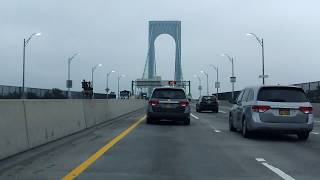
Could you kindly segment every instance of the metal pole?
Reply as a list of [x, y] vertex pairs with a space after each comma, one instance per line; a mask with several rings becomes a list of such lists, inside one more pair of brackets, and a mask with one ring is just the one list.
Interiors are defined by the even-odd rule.
[[[232, 77], [234, 77], [234, 63], [233, 56], [231, 60], [232, 66]], [[234, 83], [236, 82], [232, 82], [232, 100], [234, 100]]]
[[262, 74], [263, 78], [262, 76], [263, 80], [263, 85], [265, 85], [265, 75], [264, 60], [264, 42], [262, 37], [261, 41], [262, 51]]
[[[69, 57], [68, 62], [68, 81], [70, 81], [70, 68], [71, 60]], [[71, 96], [70, 89], [68, 85], [68, 97], [70, 100]]]
[[26, 45], [26, 41], [24, 38], [23, 49], [23, 74], [22, 87], [22, 91], [21, 98], [24, 99], [26, 98], [25, 93], [25, 51]]
[[92, 91], [93, 95], [92, 93], [92, 99], [94, 99], [94, 82], [93, 84], [94, 76], [93, 78], [94, 74], [94, 68], [92, 68], [92, 77], [91, 84], [93, 91], [92, 89], [93, 93]]
[[[217, 85], [218, 85], [219, 80], [218, 75], [218, 67], [216, 68], [217, 74]], [[219, 90], [218, 92], [219, 87], [217, 86], [217, 95], [216, 93], [217, 99], [218, 101], [218, 94]]]
[[207, 82], [207, 96], [209, 96], [209, 84], [208, 80], [209, 82], [208, 77], [208, 73], [206, 73], [206, 76], [207, 80], [206, 78]]
[[107, 73], [107, 78], [106, 85], [107, 99], [109, 99], [109, 93], [108, 95], [109, 90], [108, 85], [109, 73]]
[[118, 76], [118, 99], [120, 99], [120, 92], [119, 88], [121, 87], [119, 87], [120, 81], [120, 76]]

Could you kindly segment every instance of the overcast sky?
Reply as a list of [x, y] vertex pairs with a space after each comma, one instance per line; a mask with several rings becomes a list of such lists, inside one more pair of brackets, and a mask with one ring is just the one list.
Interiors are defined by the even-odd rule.
[[[106, 86], [106, 73], [111, 70], [115, 70], [127, 76], [121, 80], [121, 89], [130, 89], [131, 80], [141, 78], [147, 54], [148, 26], [148, 20], [182, 20], [182, 62], [184, 79], [192, 81], [194, 97], [198, 95], [196, 88], [198, 84], [193, 75], [198, 74], [200, 70], [208, 71], [210, 80], [210, 92], [213, 92], [215, 73], [208, 65], [213, 64], [220, 67], [221, 91], [229, 91], [231, 87], [229, 80], [231, 73], [231, 64], [225, 57], [221, 57], [221, 53], [228, 53], [235, 57], [235, 70], [238, 80], [235, 89], [240, 89], [246, 86], [261, 84], [261, 79], [257, 78], [261, 72], [261, 50], [256, 40], [245, 35], [248, 32], [253, 32], [265, 39], [265, 60], [266, 74], [270, 75], [267, 84], [287, 84], [320, 80], [319, 74], [320, 62], [319, 54], [320, 26], [320, 1], [314, 0], [156, 0], [64, 0], [0, 0], [0, 84], [21, 86], [22, 72], [22, 55], [23, 39], [35, 32], [42, 32], [43, 36], [33, 38], [28, 45], [26, 52], [26, 86], [30, 87], [47, 88], [55, 87], [65, 89], [65, 81], [67, 77], [67, 58], [77, 52], [81, 53], [72, 63], [72, 71], [71, 76], [74, 81], [74, 90], [80, 90], [80, 80], [85, 79], [91, 79], [91, 69], [95, 64], [102, 63], [103, 67], [96, 70], [95, 75], [96, 92], [103, 92]], [[174, 73], [174, 56], [175, 46], [174, 41], [169, 35], [160, 35], [155, 44], [156, 50], [157, 72], [164, 79], [173, 79]], [[110, 76], [110, 89], [116, 91], [117, 85], [116, 80], [117, 72]], [[205, 77], [201, 76], [204, 83]]]

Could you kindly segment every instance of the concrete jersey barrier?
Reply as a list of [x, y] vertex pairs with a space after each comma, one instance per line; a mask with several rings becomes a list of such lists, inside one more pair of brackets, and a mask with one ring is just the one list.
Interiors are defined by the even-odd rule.
[[131, 99], [129, 100], [0, 100], [0, 160], [13, 155], [58, 139], [91, 127], [137, 110], [146, 106], [146, 100]]

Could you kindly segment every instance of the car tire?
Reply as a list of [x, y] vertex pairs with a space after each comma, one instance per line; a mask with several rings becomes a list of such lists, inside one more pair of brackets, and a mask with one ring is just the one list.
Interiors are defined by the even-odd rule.
[[242, 136], [245, 138], [250, 138], [250, 133], [247, 128], [247, 123], [245, 119], [243, 119], [242, 124], [241, 133], [242, 131]]
[[153, 120], [151, 118], [147, 117], [146, 122], [148, 124], [153, 124]]
[[185, 119], [184, 124], [186, 125], [190, 125], [190, 117], [189, 117]]
[[219, 113], [219, 110], [217, 109], [213, 112], [218, 113]]
[[233, 116], [229, 115], [229, 129], [231, 132], [235, 132], [236, 130], [237, 129], [233, 126], [233, 122], [232, 117]]
[[309, 137], [309, 132], [302, 132], [297, 134], [299, 140], [301, 140], [306, 141]]

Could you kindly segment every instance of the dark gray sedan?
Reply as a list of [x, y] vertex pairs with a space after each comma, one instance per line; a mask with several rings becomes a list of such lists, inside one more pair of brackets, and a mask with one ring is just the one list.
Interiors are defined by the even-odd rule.
[[147, 109], [147, 123], [149, 124], [154, 122], [154, 121], [163, 119], [177, 121], [182, 121], [187, 125], [191, 124], [190, 123], [190, 107], [189, 102], [186, 96], [184, 89], [180, 88], [164, 87], [166, 88], [163, 87], [159, 88], [155, 88], [152, 93], [151, 97], [150, 97]]

